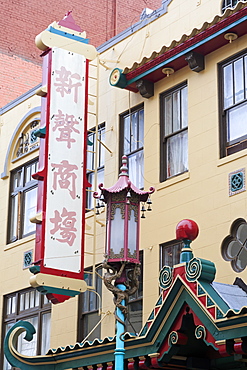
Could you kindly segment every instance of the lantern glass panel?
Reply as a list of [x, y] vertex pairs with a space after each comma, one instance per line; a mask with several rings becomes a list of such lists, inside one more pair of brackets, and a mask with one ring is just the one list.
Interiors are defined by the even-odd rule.
[[114, 217], [111, 221], [110, 236], [110, 259], [113, 258], [124, 258], [124, 219], [122, 215], [120, 207], [116, 206], [115, 211]]
[[130, 209], [128, 224], [128, 258], [132, 258], [136, 259], [137, 257], [137, 250], [136, 252], [137, 246], [137, 230], [138, 224], [135, 215], [135, 211], [133, 208], [131, 211]]

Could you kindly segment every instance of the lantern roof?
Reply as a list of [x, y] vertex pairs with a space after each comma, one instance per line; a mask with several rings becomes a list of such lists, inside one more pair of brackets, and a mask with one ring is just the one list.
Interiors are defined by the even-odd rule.
[[122, 159], [122, 165], [120, 169], [120, 172], [119, 177], [116, 183], [112, 187], [108, 188], [104, 188], [102, 182], [100, 185], [99, 183], [99, 188], [102, 192], [105, 198], [109, 197], [109, 193], [120, 193], [120, 192], [125, 190], [127, 191], [131, 191], [136, 194], [140, 196], [140, 200], [144, 202], [147, 201], [149, 195], [153, 193], [156, 190], [152, 187], [150, 187], [149, 191], [145, 191], [141, 190], [134, 185], [129, 178], [127, 160], [127, 156], [123, 156]]

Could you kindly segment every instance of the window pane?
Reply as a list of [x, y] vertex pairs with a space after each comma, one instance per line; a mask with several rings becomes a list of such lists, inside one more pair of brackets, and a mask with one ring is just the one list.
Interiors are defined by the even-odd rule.
[[36, 173], [37, 171], [37, 161], [31, 164], [26, 167], [25, 176], [25, 184], [26, 184], [31, 181], [33, 181], [32, 175]]
[[162, 245], [161, 248], [161, 268], [164, 266], [168, 266], [172, 267], [180, 262], [180, 256], [182, 247], [182, 243], [171, 243], [171, 245]]
[[235, 104], [243, 100], [244, 98], [244, 85], [243, 66], [243, 59], [241, 58], [234, 63], [234, 80], [235, 98]]
[[88, 182], [91, 184], [91, 187], [88, 188], [87, 195], [87, 208], [89, 209], [93, 209], [94, 207], [94, 201], [93, 192], [95, 191], [94, 186], [94, 173], [91, 173], [87, 175]]
[[50, 326], [51, 316], [50, 312], [42, 315], [42, 323], [41, 342], [41, 353], [39, 354], [43, 355], [47, 352], [50, 346]]
[[138, 112], [134, 112], [136, 113], [132, 113], [130, 118], [131, 122], [130, 130], [131, 138], [131, 145], [130, 150], [131, 152], [136, 150], [139, 146], [138, 139], [139, 141], [138, 132]]
[[173, 132], [180, 130], [180, 91], [178, 91], [173, 94]]
[[24, 195], [24, 210], [23, 215], [24, 217], [23, 234], [24, 235], [35, 231], [36, 227], [36, 225], [35, 224], [30, 222], [30, 218], [35, 216], [36, 212], [37, 198], [37, 187], [25, 192]]
[[[96, 290], [100, 295], [102, 291], [102, 280], [97, 274], [96, 277]], [[102, 269], [97, 269], [97, 273], [101, 276], [102, 276]], [[100, 305], [99, 304], [99, 299], [97, 296], [97, 305]], [[98, 306], [97, 306], [98, 309], [99, 306]]]
[[188, 169], [187, 129], [188, 125], [188, 90], [187, 85], [184, 84], [183, 86], [174, 88], [174, 92], [168, 92], [161, 95], [165, 97], [159, 101], [165, 105], [160, 109], [164, 111], [164, 117], [160, 117], [162, 121], [160, 127], [160, 133], [162, 141], [160, 169], [161, 173], [161, 181], [163, 181], [170, 177], [183, 172]]
[[142, 299], [137, 301], [131, 302], [130, 301], [128, 305], [129, 317], [129, 322], [127, 319], [127, 331], [131, 333], [139, 333], [142, 327]]
[[[4, 356], [4, 359], [3, 370], [11, 370], [12, 368], [10, 364], [8, 362]], [[9, 329], [13, 326], [14, 322], [13, 323], [9, 323], [5, 325], [5, 335], [7, 334], [8, 330], [11, 330]]]
[[[87, 312], [89, 311], [88, 307], [89, 299], [89, 291], [87, 291], [83, 293], [82, 306], [82, 312]], [[87, 283], [89, 286], [88, 280]]]
[[8, 315], [12, 313], [12, 297], [8, 298], [7, 299], [7, 311], [6, 309], [7, 313], [6, 311], [7, 315]]
[[172, 133], [173, 132], [172, 129], [172, 95], [170, 95], [165, 98], [165, 134], [166, 136]]
[[[94, 203], [95, 199], [93, 196], [94, 191], [97, 191], [97, 189], [94, 189], [94, 173], [89, 173], [91, 174], [88, 174], [87, 178], [90, 184], [92, 184], [92, 187], [88, 188], [87, 195], [87, 208], [89, 209], [93, 209], [94, 207]], [[97, 184], [103, 183], [104, 181], [104, 168], [101, 169], [97, 171]]]
[[[14, 323], [23, 320], [29, 322], [34, 326], [36, 332], [32, 341], [30, 342], [24, 339], [26, 333], [24, 332], [18, 337], [17, 346], [17, 350], [23, 354], [29, 356], [34, 356], [43, 351], [44, 355], [49, 346], [50, 328], [50, 302], [44, 310], [39, 307], [35, 307], [36, 302], [40, 302], [35, 296], [41, 297], [41, 294], [34, 289], [30, 288], [30, 289], [20, 292], [13, 293], [4, 298], [6, 301], [6, 310], [3, 314], [4, 325], [3, 328], [4, 333], [7, 332]], [[13, 318], [11, 322], [5, 322], [8, 320], [7, 313], [12, 311]], [[12, 367], [8, 367], [6, 360], [4, 363], [4, 370], [12, 369]], [[30, 316], [30, 309], [32, 309], [32, 313]], [[18, 307], [18, 312], [16, 308], [16, 307]], [[8, 303], [11, 301], [12, 304]], [[39, 341], [36, 339], [39, 338]]]
[[18, 338], [18, 352], [19, 352], [24, 355], [28, 356], [32, 356], [36, 355], [37, 351], [37, 335], [38, 321], [38, 317], [32, 317], [24, 320], [27, 321], [31, 323], [34, 327], [36, 331], [31, 342], [25, 340], [24, 338], [26, 334], [25, 332], [21, 334]]
[[47, 295], [43, 295], [43, 305], [45, 305], [49, 304], [49, 301], [47, 297], [45, 296]]
[[20, 295], [20, 306], [19, 310], [22, 311], [25, 309], [24, 302], [25, 294], [23, 293], [21, 294]]
[[30, 307], [29, 294], [31, 293], [28, 292], [26, 293], [25, 294], [25, 310], [29, 309]]
[[[87, 188], [87, 203], [86, 207], [88, 211], [89, 210], [94, 208], [94, 204], [93, 191], [97, 191], [97, 187], [95, 188], [94, 180], [95, 176], [95, 165], [94, 160], [95, 162], [96, 139], [96, 128], [90, 133], [88, 133], [88, 143], [90, 142], [94, 144], [92, 145], [88, 144], [87, 148], [87, 180], [92, 186]], [[98, 147], [97, 168], [98, 174], [97, 181], [97, 185], [103, 181], [103, 172], [100, 175], [99, 172], [103, 171], [104, 164], [105, 160], [105, 148], [103, 144], [101, 144], [105, 142], [105, 128], [104, 124], [99, 126], [98, 130], [98, 134], [97, 149]]]
[[12, 299], [12, 305], [11, 312], [13, 315], [16, 311], [16, 300], [17, 302], [16, 296], [13, 296]]
[[25, 184], [31, 181], [32, 180], [31, 175], [31, 166], [28, 166], [26, 169]]
[[[101, 144], [99, 144], [99, 162], [98, 167], [100, 167], [104, 166], [105, 160], [105, 149], [103, 145]], [[105, 143], [105, 128], [104, 128], [100, 130], [100, 137], [99, 137], [101, 142], [104, 143]]]
[[247, 104], [246, 103], [236, 107], [228, 111], [227, 120], [227, 141], [230, 142], [239, 138], [247, 134], [247, 126], [242, 123], [246, 121], [247, 108]]
[[245, 98], [247, 98], [247, 56], [245, 56], [244, 59], [244, 66], [245, 82]]
[[87, 139], [87, 170], [90, 171], [94, 169], [94, 141], [95, 135], [93, 133], [89, 133]]
[[164, 255], [163, 260], [164, 258], [164, 266], [173, 266], [173, 248], [171, 247], [167, 247], [166, 249], [165, 247]]
[[20, 170], [16, 171], [13, 175], [13, 184], [12, 191], [13, 191], [17, 188], [22, 186], [22, 170]]
[[97, 309], [96, 302], [96, 294], [93, 292], [89, 292], [89, 311], [92, 311]]
[[188, 94], [188, 89], [186, 85], [181, 91], [181, 112], [182, 128], [186, 128], [188, 125], [188, 98], [187, 100]]
[[30, 308], [36, 307], [35, 306], [35, 293], [36, 292], [32, 291], [30, 293]]
[[188, 170], [188, 139], [187, 130], [176, 135], [169, 138], [168, 137], [167, 144], [167, 176], [168, 178], [177, 174], [182, 173]]
[[93, 333], [88, 337], [88, 340], [93, 340], [96, 338], [100, 338], [100, 325], [96, 326], [98, 327], [96, 329], [95, 327], [98, 322], [100, 318], [100, 317], [97, 312], [94, 312], [94, 313], [83, 315], [83, 339], [94, 329]]
[[143, 151], [139, 151], [128, 157], [129, 161], [129, 177], [134, 185], [139, 188], [143, 188], [144, 186], [144, 179], [143, 174], [144, 164]]
[[124, 150], [123, 154], [127, 155], [128, 154], [131, 152], [131, 137], [130, 120], [130, 116], [128, 116], [124, 118]]
[[18, 238], [18, 194], [14, 194], [16, 195], [11, 196], [10, 213], [11, 220], [10, 218], [9, 240], [12, 241], [17, 240]]
[[35, 307], [39, 307], [40, 305], [41, 294], [36, 290], [35, 291]]
[[233, 79], [232, 66], [230, 63], [228, 66], [224, 67], [223, 72], [224, 90], [224, 107], [225, 109], [229, 107], [233, 104]]
[[[79, 295], [79, 314], [81, 318], [79, 322], [79, 341], [83, 340], [99, 321], [101, 317], [98, 313], [100, 306], [99, 299], [97, 295], [94, 291], [87, 291]], [[102, 291], [102, 280], [96, 273], [95, 278], [95, 285], [96, 291], [101, 297]], [[92, 286], [92, 267], [85, 271], [84, 278], [86, 282], [89, 286]], [[89, 340], [93, 340], [95, 338], [100, 338], [100, 325], [98, 325], [89, 338]], [[97, 269], [98, 274], [102, 276], [102, 269]]]
[[[127, 155], [129, 160], [128, 164], [130, 180], [137, 186], [143, 187], [143, 180], [141, 175], [144, 169], [139, 167], [143, 165], [143, 159], [140, 153], [143, 152], [144, 138], [144, 108], [138, 108], [130, 114], [122, 115], [121, 122], [123, 135], [120, 142], [120, 152], [119, 150], [120, 160], [123, 155]], [[139, 168], [136, 168], [138, 164]]]
[[36, 204], [37, 200], [36, 195], [37, 189], [33, 190], [37, 183], [37, 181], [32, 178], [32, 174], [37, 172], [38, 161], [36, 160], [31, 163], [25, 164], [19, 169], [12, 172], [11, 175], [11, 183], [12, 188], [10, 198], [9, 216], [8, 231], [8, 238], [7, 242], [13, 242], [16, 240], [20, 239], [27, 234], [35, 231], [35, 225], [29, 222], [29, 218], [35, 215], [36, 211]]
[[144, 146], [144, 109], [141, 109], [139, 112], [139, 144], [138, 146], [139, 148]]

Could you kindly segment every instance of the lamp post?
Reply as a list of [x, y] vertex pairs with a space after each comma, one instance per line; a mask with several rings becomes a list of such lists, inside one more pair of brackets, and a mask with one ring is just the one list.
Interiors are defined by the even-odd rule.
[[[118, 180], [115, 185], [109, 188], [104, 188], [102, 183], [98, 186], [102, 194], [94, 193], [94, 197], [100, 202], [106, 203], [107, 207], [105, 258], [103, 266], [107, 271], [104, 276], [104, 282], [108, 290], [112, 292], [114, 296], [114, 302], [116, 306], [116, 339], [115, 362], [115, 369], [120, 370], [124, 370], [124, 356], [125, 352], [124, 347], [123, 335], [125, 331], [125, 322], [127, 311], [128, 298], [137, 291], [139, 284], [138, 276], [140, 275], [139, 246], [140, 218], [145, 218], [145, 211], [151, 211], [151, 204], [150, 195], [155, 191], [152, 187], [147, 191], [143, 191], [137, 188], [129, 179], [127, 163], [127, 157], [123, 156]], [[99, 203], [96, 207], [100, 207]]]

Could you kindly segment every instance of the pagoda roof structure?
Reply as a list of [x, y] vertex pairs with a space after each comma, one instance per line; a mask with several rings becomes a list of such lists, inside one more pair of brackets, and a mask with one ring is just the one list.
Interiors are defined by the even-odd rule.
[[[238, 277], [233, 285], [220, 283], [214, 281], [216, 270], [214, 263], [210, 261], [195, 257], [191, 251], [192, 258], [188, 261], [181, 263], [173, 267], [165, 266], [160, 271], [159, 282], [161, 293], [140, 333], [136, 335], [129, 333], [124, 333], [126, 369], [171, 369], [175, 368], [184, 369], [236, 369], [244, 367], [247, 359], [247, 286]], [[31, 341], [35, 330], [30, 323], [21, 321], [13, 326], [6, 335], [4, 347], [6, 357], [11, 364], [23, 370], [61, 370], [70, 368], [110, 370], [114, 368], [114, 353], [116, 342], [116, 336], [92, 341], [86, 341], [49, 350], [45, 356], [25, 356], [17, 352], [16, 344], [18, 337], [22, 332], [26, 330], [26, 339]]]
[[[122, 165], [120, 169], [120, 172], [119, 177], [117, 181], [112, 187], [108, 188], [104, 188], [102, 182], [100, 185], [99, 183], [99, 188], [104, 196], [105, 200], [112, 193], [118, 193], [124, 190], [133, 192], [134, 193], [139, 196], [141, 201], [146, 202], [150, 194], [151, 194], [156, 190], [152, 187], [150, 187], [149, 191], [144, 191], [138, 188], [133, 184], [129, 178], [127, 162], [127, 156], [123, 155], [125, 156], [122, 156]], [[98, 193], [96, 192], [93, 194], [97, 197]]]

